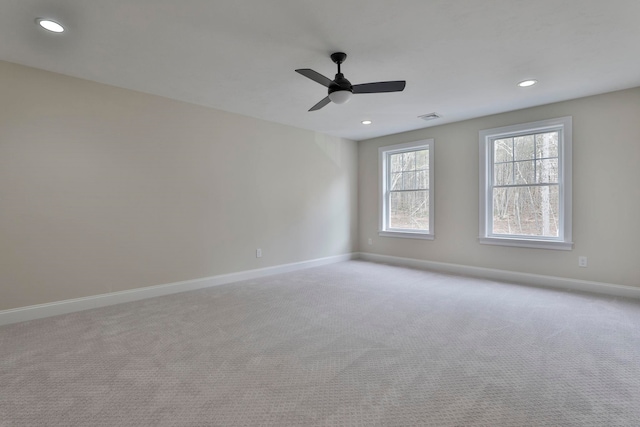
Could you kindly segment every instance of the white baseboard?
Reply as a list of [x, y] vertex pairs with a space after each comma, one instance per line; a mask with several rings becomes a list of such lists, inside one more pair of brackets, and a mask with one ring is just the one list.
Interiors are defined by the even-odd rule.
[[350, 260], [358, 258], [367, 261], [378, 262], [429, 270], [525, 284], [535, 286], [596, 293], [619, 297], [640, 298], [640, 287], [635, 287], [606, 283], [533, 274], [470, 266], [367, 253], [348, 254], [227, 274], [104, 294], [35, 305], [0, 311], [0, 326], [25, 321], [32, 320], [149, 298], [194, 290], [247, 280]]
[[363, 260], [442, 272], [517, 283], [541, 287], [596, 293], [619, 297], [636, 298], [640, 299], [640, 287], [636, 287], [606, 283], [526, 273], [455, 264], [421, 260], [368, 253], [359, 253], [358, 258]]
[[252, 279], [345, 261], [357, 258], [357, 253], [341, 255], [269, 267], [178, 282], [116, 292], [35, 305], [0, 311], [0, 325], [4, 325], [42, 318], [127, 302], [199, 289]]

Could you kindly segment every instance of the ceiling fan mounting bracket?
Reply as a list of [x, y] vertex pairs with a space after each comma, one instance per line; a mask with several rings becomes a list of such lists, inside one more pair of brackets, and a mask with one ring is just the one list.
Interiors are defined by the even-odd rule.
[[336, 52], [332, 54], [331, 53], [330, 57], [333, 62], [339, 65], [345, 61], [347, 57], [347, 54], [342, 52]]

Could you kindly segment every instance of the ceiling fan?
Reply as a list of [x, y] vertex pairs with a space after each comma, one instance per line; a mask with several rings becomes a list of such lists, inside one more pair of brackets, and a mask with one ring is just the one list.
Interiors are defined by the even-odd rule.
[[333, 81], [328, 78], [311, 69], [296, 69], [295, 71], [308, 78], [328, 88], [328, 96], [324, 98], [308, 110], [315, 111], [321, 109], [330, 102], [341, 104], [348, 102], [353, 94], [373, 93], [396, 92], [403, 91], [407, 81], [394, 81], [378, 82], [352, 85], [344, 76], [341, 72], [341, 65], [346, 59], [347, 55], [342, 52], [337, 52], [330, 55], [332, 61], [337, 64], [338, 71]]

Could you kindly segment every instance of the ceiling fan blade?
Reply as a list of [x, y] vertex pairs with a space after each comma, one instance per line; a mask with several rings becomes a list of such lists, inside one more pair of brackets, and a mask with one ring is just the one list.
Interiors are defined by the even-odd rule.
[[297, 69], [295, 71], [308, 78], [328, 88], [334, 82], [326, 77], [313, 70], [309, 69]]
[[354, 94], [372, 93], [395, 92], [403, 91], [406, 85], [406, 81], [389, 81], [385, 82], [380, 82], [361, 84], [351, 86]]
[[314, 111], [318, 110], [322, 108], [331, 102], [329, 97], [328, 96], [324, 98], [316, 104], [310, 109], [307, 111]]

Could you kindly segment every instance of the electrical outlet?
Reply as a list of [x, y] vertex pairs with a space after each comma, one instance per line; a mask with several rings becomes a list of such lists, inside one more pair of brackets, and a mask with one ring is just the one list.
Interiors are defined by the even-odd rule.
[[373, 241], [372, 238], [368, 238], [368, 243], [369, 245], [373, 245]]
[[256, 258], [258, 258], [262, 257], [262, 251], [259, 247], [257, 250], [256, 248]]
[[579, 256], [578, 262], [578, 266], [581, 267], [586, 268], [587, 266], [587, 257], [585, 256]]

